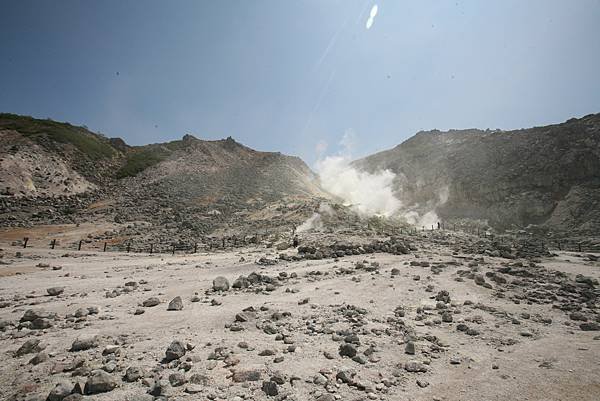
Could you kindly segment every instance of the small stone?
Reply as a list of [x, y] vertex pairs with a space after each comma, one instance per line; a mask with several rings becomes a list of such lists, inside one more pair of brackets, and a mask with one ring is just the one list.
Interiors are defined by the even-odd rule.
[[169, 381], [171, 385], [171, 386], [176, 387], [180, 386], [186, 383], [187, 381], [184, 374], [183, 374], [179, 372], [176, 372], [169, 375]]
[[232, 379], [234, 382], [238, 382], [238, 383], [242, 382], [251, 381], [256, 381], [260, 380], [261, 376], [261, 375], [260, 371], [256, 370], [236, 370], [233, 374]]
[[47, 293], [51, 296], [57, 296], [63, 293], [64, 291], [64, 287], [52, 287], [47, 289]]
[[47, 354], [43, 352], [41, 352], [37, 354], [27, 363], [34, 365], [37, 365], [41, 363], [46, 362], [49, 358]]
[[95, 370], [88, 378], [85, 385], [84, 392], [86, 395], [101, 393], [112, 391], [117, 385], [117, 383], [113, 376], [106, 372], [102, 370]]
[[160, 302], [159, 298], [155, 297], [151, 297], [144, 301], [143, 301], [142, 305], [145, 307], [152, 307], [156, 306], [160, 304]]
[[412, 362], [407, 362], [404, 367], [406, 371], [411, 372], [427, 372], [427, 368], [426, 365], [416, 361], [410, 361]]
[[213, 280], [213, 290], [218, 292], [221, 291], [228, 291], [229, 289], [229, 283], [227, 279], [225, 277], [219, 276]]
[[269, 396], [274, 396], [278, 395], [278, 384], [273, 381], [263, 381], [262, 386], [262, 390]]
[[340, 356], [347, 356], [351, 358], [357, 355], [357, 350], [355, 346], [351, 344], [347, 343], [344, 344], [342, 344], [339, 348], [339, 352]]
[[90, 336], [92, 337], [77, 338], [72, 344], [70, 351], [74, 352], [86, 350], [97, 347], [98, 345], [96, 336]]
[[116, 345], [107, 345], [102, 352], [102, 355], [108, 355], [116, 353], [119, 349], [120, 347]]
[[587, 322], [579, 325], [580, 329], [583, 331], [600, 331], [600, 324], [593, 322]]
[[203, 386], [196, 384], [188, 384], [185, 389], [184, 391], [189, 394], [197, 394], [202, 392], [203, 390]]
[[128, 382], [134, 382], [138, 380], [144, 376], [144, 374], [143, 370], [139, 367], [133, 366], [131, 366], [127, 368], [125, 375], [125, 380]]
[[165, 357], [166, 361], [171, 361], [177, 359], [178, 359], [184, 356], [186, 352], [186, 348], [184, 344], [180, 341], [176, 340], [174, 340], [168, 347], [165, 353]]
[[428, 382], [424, 380], [419, 380], [421, 379], [417, 380], [417, 384], [419, 387], [424, 388], [428, 386], [429, 386], [429, 382]]
[[183, 309], [183, 304], [182, 299], [180, 296], [176, 296], [169, 304], [167, 310], [170, 311], [178, 311]]
[[31, 353], [38, 352], [42, 351], [45, 347], [46, 346], [40, 345], [40, 340], [38, 339], [29, 339], [16, 351], [15, 356], [20, 356], [25, 355]]
[[410, 341], [409, 340], [406, 344], [405, 349], [405, 353], [410, 355], [414, 355], [416, 351], [414, 342]]
[[47, 397], [47, 401], [62, 401], [69, 395], [70, 395], [74, 385], [70, 381], [63, 380], [58, 383], [55, 386], [50, 392]]
[[359, 354], [352, 357], [352, 360], [360, 364], [366, 364], [367, 360], [366, 360], [365, 356]]

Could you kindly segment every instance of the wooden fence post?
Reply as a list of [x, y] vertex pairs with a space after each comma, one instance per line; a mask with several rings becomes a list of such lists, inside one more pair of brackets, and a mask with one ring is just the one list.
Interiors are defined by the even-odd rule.
[[107, 246], [107, 242], [104, 242], [103, 251], [104, 252], [106, 252]]
[[131, 244], [130, 242], [127, 243], [126, 252], [128, 253], [130, 252], [130, 248]]
[[153, 245], [151, 242], [150, 247], [150, 254], [153, 254]]
[[53, 239], [51, 243], [51, 249], [55, 250], [53, 249], [55, 249], [56, 239]]
[[581, 242], [578, 242], [578, 251], [581, 252], [582, 251]]
[[194, 253], [197, 253], [197, 243], [194, 243]]
[[23, 248], [26, 248], [27, 246], [27, 242], [28, 244], [29, 237], [24, 237], [23, 242]]

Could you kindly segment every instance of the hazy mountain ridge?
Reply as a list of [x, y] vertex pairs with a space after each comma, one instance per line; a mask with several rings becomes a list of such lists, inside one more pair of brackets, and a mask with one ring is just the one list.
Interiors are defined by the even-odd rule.
[[579, 119], [571, 119], [561, 124], [510, 131], [454, 130], [443, 132], [437, 130], [421, 132], [394, 148], [355, 161], [353, 165], [371, 172], [387, 168], [396, 174], [395, 185], [396, 194], [405, 207], [424, 212], [433, 210], [444, 220], [466, 218], [486, 220], [494, 227], [503, 228], [540, 224], [567, 229], [597, 230], [600, 226], [600, 114], [592, 114]]

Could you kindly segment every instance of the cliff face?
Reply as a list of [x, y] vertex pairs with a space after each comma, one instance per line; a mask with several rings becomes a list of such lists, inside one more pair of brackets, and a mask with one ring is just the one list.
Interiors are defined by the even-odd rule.
[[536, 224], [569, 230], [593, 231], [600, 229], [600, 113], [577, 119], [572, 119], [562, 124], [511, 131], [452, 130], [447, 132], [434, 131], [420, 132], [408, 140], [392, 149], [378, 153], [355, 162], [355, 166], [370, 171], [388, 169], [396, 173], [395, 189], [406, 208], [423, 212], [434, 210], [440, 218], [447, 220], [463, 218], [487, 220], [490, 225], [502, 229]]

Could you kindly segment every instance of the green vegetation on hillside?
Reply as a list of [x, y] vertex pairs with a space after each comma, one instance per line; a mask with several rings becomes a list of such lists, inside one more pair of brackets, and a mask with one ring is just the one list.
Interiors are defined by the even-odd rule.
[[128, 156], [125, 165], [117, 171], [116, 178], [123, 178], [136, 175], [147, 168], [157, 164], [164, 160], [169, 156], [170, 152], [159, 148], [149, 148], [137, 151], [136, 151]]
[[117, 179], [134, 176], [146, 169], [159, 163], [164, 160], [176, 150], [182, 147], [182, 141], [174, 141], [163, 144], [157, 145], [148, 145], [138, 148], [128, 155], [125, 165], [117, 172]]
[[37, 119], [27, 116], [23, 116], [7, 113], [0, 113], [0, 129], [14, 130], [20, 133], [24, 136], [43, 145], [45, 137], [60, 143], [71, 144], [83, 153], [93, 159], [110, 158], [116, 154], [116, 150], [109, 144], [107, 140], [96, 134], [89, 132], [86, 128], [74, 126], [68, 123], [57, 122], [49, 119], [45, 120]]

